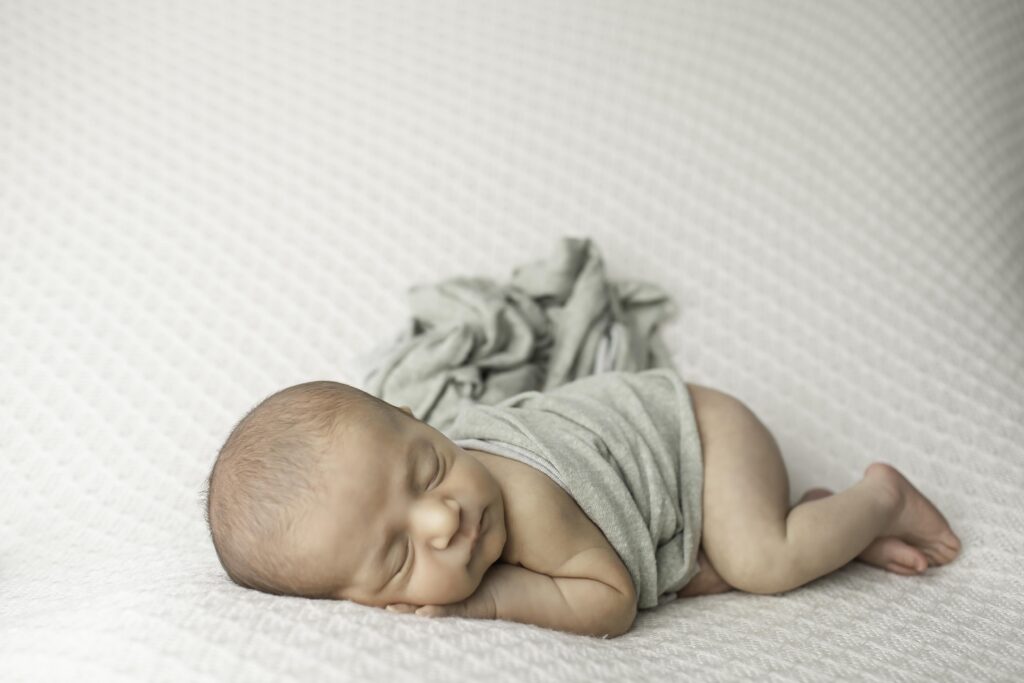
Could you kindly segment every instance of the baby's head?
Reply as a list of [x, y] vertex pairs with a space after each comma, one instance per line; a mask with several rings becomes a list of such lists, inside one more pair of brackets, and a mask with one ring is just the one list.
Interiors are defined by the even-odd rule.
[[237, 423], [219, 453], [208, 481], [207, 518], [218, 557], [231, 579], [239, 585], [275, 594], [341, 599], [382, 607], [392, 603], [447, 604], [467, 598], [476, 590], [488, 568], [501, 556], [506, 540], [504, 500], [497, 481], [481, 461], [404, 408], [400, 409], [359, 389], [338, 382], [316, 381], [289, 387], [266, 398]]

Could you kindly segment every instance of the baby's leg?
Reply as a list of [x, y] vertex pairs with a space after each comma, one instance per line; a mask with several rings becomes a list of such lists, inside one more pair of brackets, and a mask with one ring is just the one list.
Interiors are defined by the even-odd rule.
[[[904, 575], [916, 575], [925, 571], [929, 564], [927, 557], [918, 549], [892, 536], [877, 538], [860, 553], [856, 559], [891, 572]], [[678, 598], [696, 597], [728, 592], [734, 588], [727, 584], [707, 558], [702, 545], [698, 554], [699, 573], [677, 594]], [[833, 491], [823, 488], [815, 488], [807, 491], [796, 504], [833, 495]]]
[[[859, 554], [856, 559], [891, 572], [903, 575], [917, 575], [923, 573], [928, 567], [930, 563], [928, 557], [919, 549], [893, 536], [885, 536], [876, 539]], [[798, 503], [833, 495], [833, 491], [823, 488], [815, 488], [807, 491]]]
[[788, 508], [789, 488], [785, 467], [776, 442], [768, 430], [745, 405], [725, 394], [690, 384], [702, 437], [705, 465], [703, 545], [708, 558], [725, 581], [744, 592], [781, 594], [846, 565], [878, 537], [897, 536], [921, 549], [936, 564], [948, 563], [959, 550], [959, 542], [937, 510], [893, 468], [877, 462], [868, 467], [862, 480], [843, 492]]

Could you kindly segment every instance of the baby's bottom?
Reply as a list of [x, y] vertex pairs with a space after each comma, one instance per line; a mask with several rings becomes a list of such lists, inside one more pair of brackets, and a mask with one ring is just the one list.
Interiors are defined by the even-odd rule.
[[940, 512], [895, 469], [883, 463], [870, 464], [860, 482], [839, 493], [805, 500], [790, 509], [788, 477], [775, 439], [759, 419], [741, 402], [721, 392], [689, 384], [704, 452], [704, 473], [702, 549], [723, 582], [746, 592], [768, 594], [785, 592], [838, 569], [865, 552], [879, 538], [887, 541], [874, 547], [886, 553], [918, 552], [929, 564], [940, 565], [953, 560], [961, 545]]

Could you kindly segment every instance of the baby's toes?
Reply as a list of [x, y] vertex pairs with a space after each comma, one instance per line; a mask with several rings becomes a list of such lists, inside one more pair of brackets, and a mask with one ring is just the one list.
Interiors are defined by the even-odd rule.
[[954, 536], [950, 535], [949, 537], [945, 537], [932, 546], [935, 559], [937, 565], [946, 564], [955, 559], [959, 554], [961, 546], [959, 540]]
[[959, 540], [948, 527], [936, 535], [928, 542], [920, 546], [929, 559], [929, 564], [933, 566], [940, 566], [948, 563], [957, 557], [960, 551], [961, 545]]
[[950, 552], [949, 560], [953, 559], [961, 552], [962, 545], [958, 537], [950, 530], [946, 536], [942, 539], [942, 543], [947, 547]]
[[889, 571], [906, 575], [918, 574], [926, 570], [929, 565], [929, 559], [925, 553], [914, 547], [904, 543], [893, 544], [889, 548], [889, 562], [886, 567]]

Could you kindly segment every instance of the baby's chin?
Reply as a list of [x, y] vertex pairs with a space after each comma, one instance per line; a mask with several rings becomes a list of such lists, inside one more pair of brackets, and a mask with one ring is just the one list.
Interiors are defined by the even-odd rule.
[[[494, 565], [496, 560], [491, 560], [487, 558], [486, 564], [484, 564], [471, 576], [457, 589], [442, 591], [426, 596], [422, 604], [435, 604], [439, 605], [456, 603], [468, 599], [477, 591], [490, 567]], [[456, 585], [460, 582], [454, 581], [450, 585]]]

